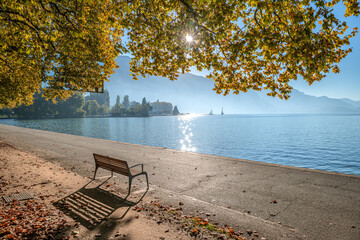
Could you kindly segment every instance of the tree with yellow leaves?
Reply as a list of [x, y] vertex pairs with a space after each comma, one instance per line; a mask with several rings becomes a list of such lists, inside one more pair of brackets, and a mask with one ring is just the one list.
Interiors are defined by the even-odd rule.
[[34, 93], [39, 91], [44, 86], [44, 96], [53, 99], [62, 99], [70, 96], [72, 92], [63, 90], [88, 91], [96, 91], [111, 74], [116, 66], [115, 59], [123, 50], [121, 43], [121, 37], [123, 33], [123, 28], [118, 18], [122, 13], [116, 6], [116, 1], [110, 0], [90, 0], [78, 1], [62, 0], [58, 1], [50, 0], [29, 0], [25, 1], [11, 0], [1, 0], [0, 6], [0, 106], [14, 107], [23, 103], [27, 105], [32, 103]]
[[[171, 80], [176, 80], [179, 74], [187, 72], [194, 66], [200, 71], [206, 69], [211, 73], [207, 76], [215, 81], [214, 91], [223, 94], [245, 92], [250, 89], [257, 90], [267, 90], [269, 95], [287, 99], [292, 89], [288, 82], [302, 76], [309, 84], [322, 80], [329, 71], [339, 72], [338, 63], [352, 50], [344, 47], [357, 32], [357, 28], [347, 31], [348, 26], [333, 14], [333, 7], [339, 0], [327, 2], [322, 0], [291, 0], [287, 1], [271, 0], [255, 1], [233, 0], [148, 0], [32, 0], [26, 1], [4, 0], [0, 4], [0, 106], [12, 107], [22, 103], [31, 104], [33, 94], [43, 86], [48, 86], [43, 93], [49, 98], [66, 98], [70, 93], [65, 90], [95, 91], [109, 77], [116, 65], [114, 59], [121, 53], [129, 52], [133, 55], [130, 65], [133, 77], [137, 79], [137, 75], [154, 75], [167, 77]], [[343, 0], [346, 7], [345, 16], [359, 16], [359, 2], [352, 0]], [[126, 41], [122, 41], [122, 36], [127, 37]]]

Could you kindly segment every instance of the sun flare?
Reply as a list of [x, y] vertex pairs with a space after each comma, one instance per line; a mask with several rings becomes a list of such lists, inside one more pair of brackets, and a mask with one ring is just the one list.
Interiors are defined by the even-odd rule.
[[186, 35], [185, 37], [187, 42], [192, 42], [193, 41], [193, 37], [190, 35]]

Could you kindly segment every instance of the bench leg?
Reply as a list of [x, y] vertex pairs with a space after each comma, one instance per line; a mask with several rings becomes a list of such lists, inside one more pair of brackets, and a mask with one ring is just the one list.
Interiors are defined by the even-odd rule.
[[93, 180], [95, 180], [96, 175], [98, 168], [97, 166], [95, 169]]
[[129, 177], [129, 184], [128, 193], [126, 197], [125, 196], [125, 201], [127, 198], [130, 194], [131, 190], [132, 179], [133, 178]]
[[149, 186], [148, 177], [147, 173], [145, 171], [145, 175], [147, 184], [147, 192], [149, 190]]
[[[149, 189], [149, 185], [148, 176], [146, 172], [144, 172], [140, 174], [135, 176], [135, 177], [141, 175], [145, 175], [146, 179], [147, 187], [146, 191], [143, 196], [142, 196], [140, 200], [144, 197], [146, 193]], [[130, 177], [129, 178], [129, 188], [128, 193], [125, 198], [125, 201], [130, 194], [131, 190], [132, 180], [134, 178]]]

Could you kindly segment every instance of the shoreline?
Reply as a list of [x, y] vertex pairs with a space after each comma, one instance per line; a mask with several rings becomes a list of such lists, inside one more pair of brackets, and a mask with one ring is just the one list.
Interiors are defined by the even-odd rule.
[[[300, 166], [296, 166], [276, 163], [271, 162], [267, 162], [259, 160], [251, 160], [243, 158], [220, 155], [219, 155], [208, 153], [194, 152], [190, 151], [186, 151], [178, 149], [174, 149], [165, 147], [157, 146], [145, 145], [134, 143], [132, 143], [117, 141], [109, 139], [92, 137], [61, 132], [55, 132], [46, 130], [27, 127], [18, 126], [6, 124], [2, 124], [0, 118], [0, 125], [11, 126], [22, 128], [31, 129], [41, 131], [54, 133], [65, 134], [72, 136], [75, 136], [88, 138], [107, 141], [112, 142], [124, 144], [131, 144], [137, 146], [153, 148], [164, 149], [168, 149], [171, 151], [177, 151], [186, 153], [190, 154], [194, 154], [207, 155], [216, 157], [224, 159], [232, 159], [238, 161], [247, 161], [262, 164], [278, 167], [298, 168], [300, 169], [312, 171], [322, 173], [326, 173], [340, 175], [358, 177], [360, 178], [360, 174], [348, 173], [335, 171], [325, 170], [313, 168], [309, 168]], [[37, 120], [54, 120], [52, 119], [35, 119]], [[25, 120], [23, 119], [12, 119], [15, 120]], [[116, 117], [109, 117], [112, 118], [118, 118]], [[139, 117], [135, 117], [133, 118], [137, 118]], [[153, 116], [156, 117], [158, 116]], [[67, 118], [62, 118], [65, 119]]]
[[[342, 239], [356, 239], [360, 234], [360, 179], [358, 175], [352, 176], [315, 170], [301, 169], [294, 167], [282, 166], [246, 160], [239, 160], [211, 155], [191, 153], [167, 149], [115, 142], [93, 138], [22, 128], [6, 125], [0, 125], [0, 139], [25, 151], [29, 151], [49, 161], [58, 163], [67, 170], [75, 166], [75, 172], [83, 176], [89, 176], [94, 167], [91, 152], [125, 158], [130, 164], [145, 163], [145, 169], [149, 175], [154, 197], [158, 197], [165, 205], [176, 204], [180, 201], [185, 203], [184, 214], [199, 211], [205, 213], [215, 213], [214, 220], [222, 224], [230, 224], [234, 226], [246, 226], [265, 234], [266, 239], [298, 239], [305, 235], [309, 239], [328, 239], [332, 237]], [[276, 200], [275, 205], [271, 200]]]

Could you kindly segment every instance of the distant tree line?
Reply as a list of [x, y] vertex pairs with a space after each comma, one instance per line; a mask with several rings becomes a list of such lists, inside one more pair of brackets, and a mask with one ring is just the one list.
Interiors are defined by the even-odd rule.
[[112, 107], [111, 111], [111, 115], [117, 117], [148, 117], [149, 115], [149, 111], [153, 110], [149, 102], [147, 102], [145, 96], [142, 100], [141, 104], [138, 102], [134, 101], [130, 102], [129, 96], [127, 95], [124, 96], [122, 103], [120, 103], [120, 99], [121, 99], [119, 95], [117, 95], [116, 102], [114, 106]]
[[82, 93], [77, 92], [67, 99], [67, 100], [54, 102], [46, 100], [42, 95], [42, 92], [36, 93], [35, 92], [33, 104], [28, 106], [22, 105], [14, 109], [8, 108], [4, 108], [0, 109], [0, 117], [12, 117], [26, 119], [55, 118], [79, 118], [97, 116], [132, 117], [147, 117], [150, 115], [176, 115], [180, 114], [176, 105], [173, 110], [172, 103], [156, 101], [158, 102], [148, 103], [145, 97], [142, 99], [142, 103], [131, 101], [128, 95], [125, 95], [122, 102], [120, 96], [117, 94], [116, 102], [114, 106], [110, 109], [110, 96], [108, 90], [104, 90], [104, 93], [91, 93], [84, 97]]
[[46, 100], [42, 95], [42, 92], [38, 93], [35, 93], [34, 98], [33, 104], [28, 106], [22, 105], [9, 111], [8, 117], [12, 116], [17, 118], [28, 119], [53, 118], [51, 117], [64, 118], [81, 118], [86, 116], [86, 112], [82, 108], [85, 102], [83, 94], [77, 92], [65, 101], [59, 101], [55, 102]]
[[13, 109], [4, 107], [0, 109], [0, 118], [5, 118], [3, 117], [11, 118], [12, 112], [12, 110]]

